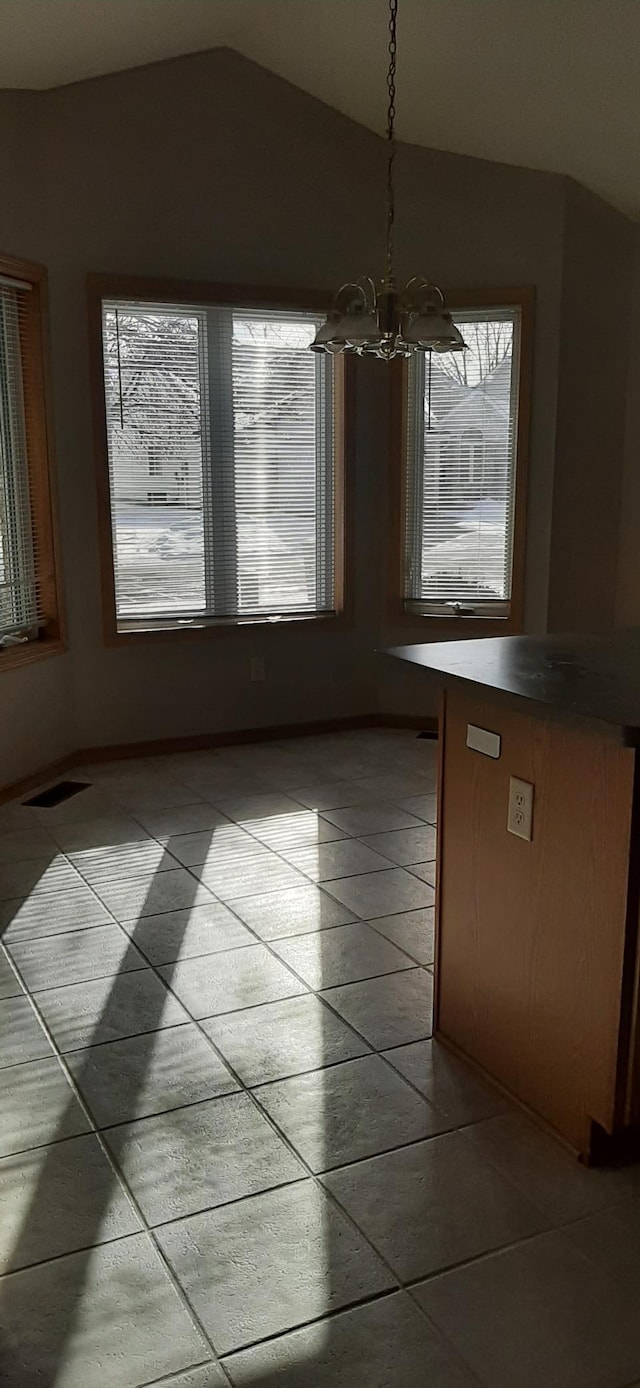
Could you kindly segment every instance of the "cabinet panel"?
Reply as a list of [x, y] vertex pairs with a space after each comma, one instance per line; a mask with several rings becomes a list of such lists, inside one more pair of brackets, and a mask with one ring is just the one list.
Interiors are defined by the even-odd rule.
[[[583, 1151], [587, 1145], [590, 1118], [610, 1132], [621, 1119], [619, 1057], [622, 985], [627, 924], [629, 858], [635, 753], [598, 736], [557, 722], [526, 717], [473, 693], [448, 691], [444, 703], [439, 852], [437, 1030]], [[535, 786], [532, 842], [507, 833], [509, 781], [513, 775]], [[496, 761], [466, 746], [468, 722], [501, 736], [501, 755]]]

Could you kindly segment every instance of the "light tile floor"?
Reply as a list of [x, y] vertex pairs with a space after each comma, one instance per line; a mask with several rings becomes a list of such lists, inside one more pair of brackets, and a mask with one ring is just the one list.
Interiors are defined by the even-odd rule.
[[589, 1172], [431, 1040], [435, 823], [435, 746], [409, 733], [379, 730], [76, 768], [91, 787], [52, 809], [0, 807], [0, 1380], [9, 1388], [170, 1388], [537, 1388], [636, 1388], [640, 1379], [640, 1170]]

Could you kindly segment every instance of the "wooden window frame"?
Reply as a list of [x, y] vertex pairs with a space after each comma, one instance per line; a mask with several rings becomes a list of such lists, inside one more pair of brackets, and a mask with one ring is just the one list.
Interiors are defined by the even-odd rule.
[[345, 357], [335, 359], [334, 397], [335, 433], [334, 540], [335, 612], [248, 619], [219, 619], [208, 617], [198, 622], [145, 629], [120, 630], [117, 624], [113, 539], [103, 362], [102, 307], [104, 299], [138, 300], [142, 302], [211, 305], [327, 313], [331, 303], [326, 294], [316, 291], [89, 273], [87, 278], [91, 388], [93, 410], [104, 643], [108, 646], [173, 641], [186, 641], [259, 632], [261, 640], [267, 633], [298, 632], [347, 628], [353, 626], [353, 599], [351, 526], [352, 522], [355, 381], [352, 360]]
[[408, 613], [404, 605], [405, 518], [407, 474], [406, 464], [408, 367], [406, 360], [393, 364], [390, 402], [391, 518], [387, 614], [388, 627], [430, 640], [518, 634], [523, 628], [527, 489], [532, 383], [535, 289], [528, 286], [445, 291], [447, 304], [452, 311], [515, 308], [520, 310], [520, 342], [518, 384], [518, 405], [513, 533], [512, 586], [509, 616], [505, 618]]
[[47, 270], [42, 265], [8, 256], [0, 256], [0, 275], [23, 281], [31, 287], [25, 298], [25, 337], [23, 347], [22, 366], [25, 397], [29, 399], [26, 422], [31, 518], [37, 558], [37, 582], [40, 606], [46, 625], [38, 637], [18, 646], [3, 649], [0, 653], [0, 676], [5, 672], [63, 652], [67, 648], [60, 578], [61, 569], [57, 509], [57, 484], [55, 464], [50, 367], [50, 353]]

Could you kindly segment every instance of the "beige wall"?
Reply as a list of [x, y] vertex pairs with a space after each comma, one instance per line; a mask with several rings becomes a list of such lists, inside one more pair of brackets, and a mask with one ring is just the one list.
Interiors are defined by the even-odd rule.
[[[636, 228], [634, 251], [634, 279], [630, 302], [629, 360], [624, 465], [620, 522], [619, 559], [617, 577], [617, 601], [616, 610], [617, 624], [621, 626], [640, 626], [640, 230]], [[618, 306], [613, 306], [614, 321]]]
[[0, 671], [0, 788], [29, 776], [66, 756], [75, 746], [75, 729], [70, 658], [69, 654], [5, 672]]
[[[333, 289], [349, 275], [382, 268], [384, 221], [384, 142], [280, 79], [228, 51], [219, 50], [90, 81], [49, 93], [0, 93], [0, 147], [9, 147], [16, 208], [0, 207], [0, 250], [40, 258], [49, 268], [57, 445], [70, 656], [19, 672], [23, 736], [9, 757], [0, 743], [0, 785], [33, 766], [48, 745], [93, 745], [370, 712], [428, 712], [434, 705], [423, 684], [375, 656], [375, 648], [399, 638], [382, 620], [388, 525], [388, 454], [384, 364], [359, 362], [354, 527], [355, 623], [343, 633], [296, 628], [110, 650], [102, 645], [95, 495], [86, 334], [85, 275], [92, 270]], [[398, 163], [398, 253], [400, 274], [427, 272], [450, 286], [535, 284], [537, 301], [526, 592], [527, 626], [540, 631], [546, 626], [554, 512], [557, 389], [562, 327], [565, 179], [413, 147], [400, 147]], [[16, 676], [0, 674], [0, 729], [17, 716]], [[268, 669], [265, 685], [249, 683], [249, 659], [262, 653]], [[55, 678], [64, 694], [64, 710], [41, 695]], [[20, 124], [22, 149], [11, 145]]]
[[[376, 138], [283, 82], [230, 53], [220, 51], [83, 84], [53, 95], [50, 105], [50, 194], [57, 204], [50, 263], [54, 365], [60, 446], [65, 475], [62, 480], [64, 537], [69, 571], [84, 580], [69, 587], [69, 619], [77, 697], [79, 742], [89, 745], [369, 712], [376, 702], [371, 650], [375, 608], [367, 581], [367, 540], [375, 515], [375, 497], [367, 483], [366, 434], [358, 451], [357, 488], [356, 630], [318, 632], [304, 626], [113, 650], [101, 645], [95, 503], [87, 372], [84, 282], [87, 271], [131, 272], [199, 279], [331, 288], [346, 269], [374, 260], [381, 207], [380, 189], [370, 168], [380, 155]], [[268, 674], [264, 685], [250, 684], [248, 667], [253, 654], [263, 654]], [[346, 189], [351, 211], [342, 219], [336, 214]]]
[[[67, 655], [3, 673], [0, 664], [0, 786], [18, 779], [65, 755], [73, 746], [71, 658]], [[23, 92], [0, 92], [0, 187], [4, 190], [0, 200], [0, 253], [47, 262], [50, 244], [47, 220], [47, 201], [42, 189], [42, 104], [35, 94]]]
[[566, 183], [561, 320], [548, 624], [552, 631], [607, 629], [615, 620], [620, 505], [623, 476], [630, 305], [636, 228], [626, 218], [572, 180]]

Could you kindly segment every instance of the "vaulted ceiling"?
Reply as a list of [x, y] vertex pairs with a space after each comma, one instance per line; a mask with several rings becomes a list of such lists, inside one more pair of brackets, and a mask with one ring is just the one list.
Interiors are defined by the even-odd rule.
[[[399, 0], [398, 136], [418, 144], [572, 175], [631, 216], [640, 219], [640, 0]], [[231, 47], [378, 132], [384, 129], [387, 26], [387, 0], [0, 0], [0, 86], [41, 89], [220, 45]]]

